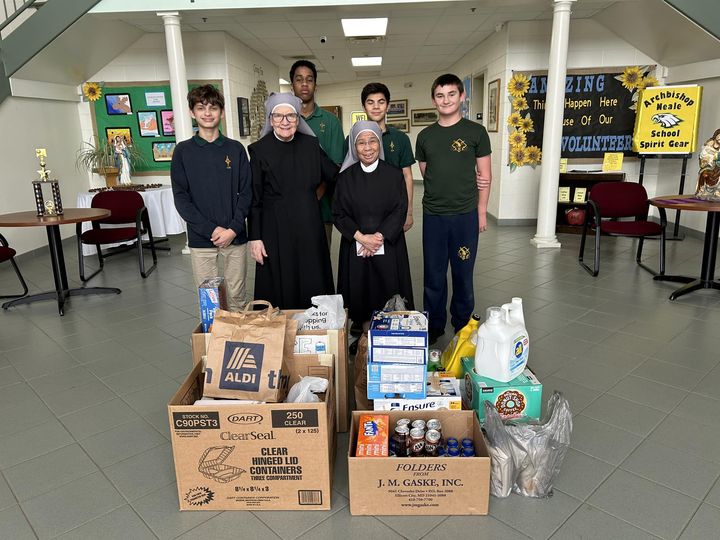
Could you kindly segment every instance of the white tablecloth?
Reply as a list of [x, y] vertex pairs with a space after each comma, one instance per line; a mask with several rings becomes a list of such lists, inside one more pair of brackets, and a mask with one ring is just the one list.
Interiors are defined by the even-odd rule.
[[[143, 199], [149, 214], [151, 226], [154, 238], [160, 238], [175, 234], [185, 233], [185, 224], [175, 208], [171, 187], [161, 187], [139, 192]], [[77, 198], [77, 208], [90, 208], [92, 199], [96, 193], [80, 192]], [[96, 248], [92, 245], [83, 245], [83, 254], [87, 256], [96, 254]], [[92, 226], [90, 222], [85, 222], [82, 227], [83, 231], [89, 230]], [[107, 228], [111, 225], [103, 225]], [[107, 247], [113, 247], [109, 243]]]

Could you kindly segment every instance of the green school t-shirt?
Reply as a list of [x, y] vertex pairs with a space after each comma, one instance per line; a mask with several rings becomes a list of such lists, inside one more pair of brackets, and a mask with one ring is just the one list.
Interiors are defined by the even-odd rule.
[[478, 191], [476, 181], [476, 158], [490, 155], [491, 149], [488, 134], [483, 126], [464, 118], [452, 126], [443, 127], [436, 123], [426, 128], [418, 135], [416, 143], [416, 160], [425, 164], [423, 207], [425, 212], [436, 215], [453, 215], [467, 213], [477, 208], [478, 200]]
[[[304, 119], [315, 134], [321, 147], [332, 161], [339, 165], [343, 162], [344, 156], [342, 151], [343, 143], [343, 134], [341, 125], [338, 119], [331, 113], [323, 109], [316, 102], [315, 109], [312, 115]], [[323, 197], [320, 202], [321, 215], [324, 222], [328, 223], [332, 223], [332, 214], [331, 209], [330, 196], [326, 193]]]

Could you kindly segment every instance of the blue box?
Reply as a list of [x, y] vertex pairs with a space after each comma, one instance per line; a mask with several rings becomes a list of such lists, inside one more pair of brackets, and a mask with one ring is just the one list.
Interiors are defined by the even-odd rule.
[[198, 289], [199, 298], [200, 314], [202, 330], [205, 333], [209, 332], [214, 319], [215, 311], [219, 308], [227, 311], [227, 296], [224, 277], [215, 277], [204, 280], [200, 285]]
[[368, 399], [400, 398], [409, 399], [425, 399], [427, 394], [427, 376], [426, 365], [379, 363], [367, 362], [367, 391]]
[[428, 312], [408, 311], [399, 311], [393, 312], [377, 311], [373, 313], [370, 324], [368, 340], [369, 361], [376, 363], [391, 363], [421, 365], [426, 365], [428, 356]]

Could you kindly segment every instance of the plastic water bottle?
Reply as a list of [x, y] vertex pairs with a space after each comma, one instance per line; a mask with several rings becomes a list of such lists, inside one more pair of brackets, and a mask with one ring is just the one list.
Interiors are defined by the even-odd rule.
[[477, 334], [477, 341], [475, 357], [475, 370], [478, 375], [502, 382], [508, 382], [520, 375], [525, 368], [529, 354], [529, 338], [524, 323], [521, 298], [513, 298], [511, 303], [505, 304], [501, 307], [488, 307], [486, 320], [479, 328]]

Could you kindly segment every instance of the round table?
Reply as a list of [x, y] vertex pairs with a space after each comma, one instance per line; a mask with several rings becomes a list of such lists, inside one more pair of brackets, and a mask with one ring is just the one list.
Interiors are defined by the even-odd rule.
[[95, 287], [69, 288], [68, 284], [59, 225], [63, 225], [108, 218], [111, 214], [110, 210], [100, 209], [65, 208], [63, 215], [39, 217], [35, 211], [26, 211], [0, 215], [0, 227], [33, 227], [42, 226], [46, 228], [48, 243], [55, 286], [55, 291], [51, 291], [30, 295], [4, 303], [2, 306], [5, 310], [12, 306], [50, 299], [57, 298], [59, 314], [64, 316], [64, 306], [66, 298], [79, 295], [119, 293], [122, 291], [118, 288], [106, 287]]
[[686, 285], [674, 291], [669, 297], [671, 301], [683, 295], [699, 289], [720, 289], [720, 283], [715, 280], [715, 267], [717, 254], [718, 236], [720, 229], [720, 202], [708, 201], [697, 199], [692, 195], [669, 195], [650, 199], [649, 203], [656, 207], [669, 209], [707, 212], [707, 217], [702, 261], [700, 274], [700, 278], [676, 275], [658, 275], [653, 278], [658, 281], [668, 281], [686, 283]]

